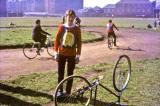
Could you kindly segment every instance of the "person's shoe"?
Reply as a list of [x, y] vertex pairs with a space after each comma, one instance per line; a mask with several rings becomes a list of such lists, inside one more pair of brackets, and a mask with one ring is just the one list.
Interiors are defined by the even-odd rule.
[[120, 47], [118, 45], [114, 45], [116, 47]]
[[38, 51], [35, 52], [39, 55], [40, 55], [39, 49]]
[[63, 96], [63, 92], [57, 92], [57, 98], [59, 98]]

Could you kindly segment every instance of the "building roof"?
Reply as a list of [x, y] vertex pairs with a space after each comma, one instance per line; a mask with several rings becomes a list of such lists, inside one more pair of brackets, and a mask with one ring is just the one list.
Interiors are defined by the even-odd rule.
[[122, 3], [129, 4], [138, 4], [136, 3], [141, 4], [149, 4], [153, 3], [148, 0], [121, 0], [116, 4], [124, 4]]
[[109, 8], [116, 8], [116, 5], [114, 4], [109, 4], [104, 7], [102, 7], [106, 9]]
[[94, 10], [103, 10], [99, 7], [97, 6], [92, 9]]

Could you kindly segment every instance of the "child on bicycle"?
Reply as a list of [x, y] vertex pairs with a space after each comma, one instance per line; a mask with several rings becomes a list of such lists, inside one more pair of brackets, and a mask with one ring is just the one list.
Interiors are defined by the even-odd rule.
[[[81, 52], [81, 44], [82, 46], [81, 39], [81, 31], [80, 27], [75, 25], [74, 22], [74, 20], [76, 16], [75, 12], [72, 10], [67, 10], [66, 13], [65, 17], [65, 21], [64, 24], [60, 25], [55, 39], [54, 46], [55, 55], [55, 59], [58, 63], [58, 83], [59, 83], [64, 79], [64, 75], [65, 65], [67, 62], [67, 74], [68, 76], [73, 75], [74, 67], [75, 69], [75, 64], [78, 64]], [[73, 80], [71, 80], [67, 83], [66, 94], [70, 94], [71, 89]], [[59, 91], [57, 96], [61, 96], [63, 93], [63, 89], [62, 87], [60, 91]]]
[[113, 36], [114, 40], [114, 46], [117, 46], [116, 41], [116, 36], [114, 32], [114, 29], [115, 27], [118, 32], [120, 30], [114, 25], [116, 24], [112, 23], [112, 20], [109, 20], [109, 23], [105, 26], [107, 27], [107, 31], [108, 37]]
[[52, 35], [42, 30], [40, 23], [40, 21], [38, 18], [35, 22], [35, 26], [33, 28], [32, 35], [32, 39], [36, 42], [40, 42], [41, 46], [41, 47], [45, 47], [45, 42], [47, 37], [45, 36], [48, 35]]

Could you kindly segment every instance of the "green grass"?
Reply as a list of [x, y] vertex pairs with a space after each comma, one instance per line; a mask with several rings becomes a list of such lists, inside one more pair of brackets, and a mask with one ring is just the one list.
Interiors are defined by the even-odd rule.
[[[27, 44], [33, 43], [32, 36], [32, 30], [30, 29], [7, 29], [9, 30], [4, 30], [0, 31], [0, 46], [3, 47], [23, 47], [24, 44], [29, 43]], [[96, 36], [92, 33], [90, 32], [86, 32], [82, 31], [82, 42], [85, 43], [94, 41], [98, 40], [102, 40], [104, 38], [101, 36]], [[51, 38], [52, 40], [53, 41], [56, 35], [57, 31], [58, 30], [53, 30], [50, 29], [46, 31], [52, 34]]]
[[[52, 90], [54, 90], [57, 85], [57, 72], [55, 71], [49, 71], [51, 72], [39, 73], [35, 73], [28, 75], [22, 75], [12, 80], [4, 81], [0, 80], [0, 104], [13, 105], [29, 105], [38, 104], [40, 105], [48, 103], [52, 101], [52, 95], [46, 93]], [[121, 100], [122, 103], [130, 105], [151, 106], [159, 106], [160, 104], [160, 90], [159, 92], [160, 84], [160, 70], [159, 72], [160, 66], [160, 59], [152, 59], [150, 60], [144, 60], [133, 62], [132, 63], [132, 74], [130, 82], [128, 86], [122, 95]], [[99, 64], [90, 66], [80, 67], [76, 67], [75, 71], [74, 72], [75, 75], [88, 75], [87, 78], [91, 83], [97, 76], [102, 75], [103, 75], [105, 79], [101, 80], [101, 83], [106, 86], [114, 92], [116, 92], [115, 91], [112, 84], [112, 71], [114, 64], [112, 63], [101, 63]], [[100, 106], [105, 106], [106, 103], [112, 102], [117, 100], [115, 97], [103, 89], [99, 87], [98, 88], [97, 101], [97, 105]], [[89, 76], [89, 73], [94, 73], [92, 72], [96, 73]], [[9, 100], [13, 98], [13, 101]]]
[[[108, 22], [109, 19], [112, 19], [115, 24], [119, 27], [124, 28], [130, 28], [133, 24], [135, 27], [136, 28], [141, 29], [145, 29], [148, 24], [153, 24], [154, 20], [153, 18], [118, 18], [102, 17], [81, 17], [82, 22], [81, 25], [84, 26], [101, 26], [105, 27]], [[0, 18], [0, 27], [9, 27], [9, 23], [12, 22], [17, 25], [14, 26], [20, 27], [29, 26], [33, 26], [35, 22], [36, 19], [40, 19], [41, 21], [42, 26], [57, 26], [61, 23], [62, 19], [59, 17], [19, 17], [15, 18]]]
[[62, 20], [61, 18], [57, 17], [51, 18], [53, 17], [6, 17], [4, 18], [0, 18], [0, 24], [1, 22], [0, 27], [11, 27], [9, 26], [11, 22], [15, 24], [15, 26], [20, 27], [29, 26], [33, 26], [34, 25], [36, 20], [39, 19], [41, 20], [41, 24], [45, 26], [55, 26], [56, 24], [56, 26], [60, 24]]

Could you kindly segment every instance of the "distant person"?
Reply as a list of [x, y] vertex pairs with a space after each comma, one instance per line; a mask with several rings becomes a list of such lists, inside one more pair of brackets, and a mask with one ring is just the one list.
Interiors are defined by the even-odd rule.
[[9, 25], [11, 27], [13, 27], [15, 25], [12, 21]]
[[79, 17], [76, 17], [74, 21], [75, 25], [80, 26], [81, 21]]
[[132, 25], [131, 28], [134, 28], [134, 25]]
[[153, 24], [154, 29], [156, 30], [157, 25], [157, 21], [155, 20]]
[[159, 19], [158, 26], [159, 24], [159, 30], [160, 28], [160, 21]]
[[115, 27], [118, 32], [120, 30], [114, 25], [116, 24], [112, 23], [112, 20], [109, 20], [109, 23], [105, 26], [107, 27], [107, 31], [108, 37], [113, 36], [114, 40], [114, 46], [117, 46], [116, 41], [116, 36], [114, 30]]
[[151, 29], [152, 27], [149, 23], [147, 26], [148, 29]]
[[64, 24], [65, 22], [65, 16], [62, 16], [62, 20], [61, 24]]
[[35, 22], [35, 26], [33, 27], [32, 38], [35, 42], [40, 42], [41, 46], [41, 47], [45, 47], [45, 42], [47, 37], [45, 36], [48, 35], [52, 35], [42, 30], [40, 23], [40, 21], [38, 18]]
[[[55, 59], [58, 63], [58, 83], [60, 83], [64, 78], [65, 65], [67, 62], [67, 76], [73, 75], [73, 72], [75, 68], [75, 64], [78, 64], [81, 52], [81, 44], [82, 46], [81, 39], [81, 31], [80, 27], [79, 27], [74, 24], [74, 20], [76, 16], [75, 12], [72, 10], [67, 10], [66, 12], [65, 19], [65, 23], [59, 26], [59, 27], [54, 43]], [[67, 84], [66, 90], [66, 94], [70, 94], [72, 86], [72, 84], [73, 80], [70, 80]], [[60, 97], [62, 96], [64, 92], [63, 93], [63, 88], [60, 88], [60, 90], [57, 94], [58, 97]]]

